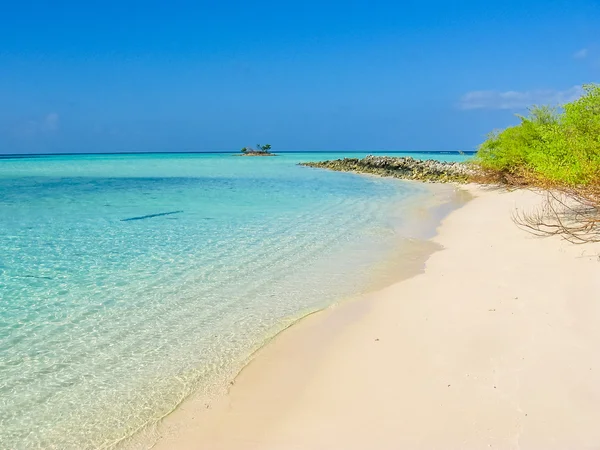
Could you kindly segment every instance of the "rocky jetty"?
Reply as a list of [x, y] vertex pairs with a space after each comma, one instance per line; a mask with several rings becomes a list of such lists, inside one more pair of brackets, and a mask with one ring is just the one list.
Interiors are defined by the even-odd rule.
[[465, 183], [477, 173], [469, 164], [454, 162], [444, 162], [433, 160], [420, 160], [409, 157], [395, 157], [370, 155], [362, 159], [348, 158], [316, 162], [301, 163], [301, 165], [310, 167], [349, 172], [366, 173], [382, 176], [428, 182], [458, 182]]

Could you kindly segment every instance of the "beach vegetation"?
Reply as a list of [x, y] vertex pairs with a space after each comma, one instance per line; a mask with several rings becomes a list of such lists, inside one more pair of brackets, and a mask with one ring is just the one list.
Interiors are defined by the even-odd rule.
[[559, 109], [546, 106], [532, 106], [527, 116], [519, 116], [520, 124], [501, 131], [492, 132], [479, 148], [474, 162], [485, 171], [495, 174], [506, 181], [539, 184], [553, 184], [573, 187], [600, 184], [600, 85], [591, 84], [583, 86], [583, 95], [578, 99], [564, 105]]
[[573, 242], [600, 241], [600, 84], [584, 85], [581, 97], [558, 108], [547, 106], [532, 106], [527, 116], [519, 116], [520, 124], [500, 131], [493, 131], [481, 145], [472, 163], [480, 169], [477, 181], [494, 182], [517, 186], [530, 186], [543, 189], [548, 198], [541, 209], [533, 213], [520, 215], [515, 218], [518, 224], [540, 235], [558, 234]]

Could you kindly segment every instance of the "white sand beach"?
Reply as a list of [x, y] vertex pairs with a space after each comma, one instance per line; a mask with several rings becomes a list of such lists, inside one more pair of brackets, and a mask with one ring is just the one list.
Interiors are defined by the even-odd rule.
[[156, 449], [323, 449], [492, 449], [570, 450], [600, 448], [600, 245], [573, 245], [557, 237], [538, 238], [518, 228], [510, 218], [516, 209], [529, 209], [540, 203], [540, 196], [530, 191], [507, 192], [468, 187], [476, 198], [444, 219], [434, 240], [444, 248], [428, 258], [424, 272], [357, 301], [351, 301], [306, 318], [277, 337], [239, 375], [224, 400], [210, 404], [189, 401], [164, 420]]

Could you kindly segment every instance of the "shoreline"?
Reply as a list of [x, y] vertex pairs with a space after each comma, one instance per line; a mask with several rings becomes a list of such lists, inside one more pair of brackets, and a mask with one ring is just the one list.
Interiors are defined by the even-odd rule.
[[[160, 438], [153, 448], [232, 448], [368, 448], [478, 448], [518, 448], [519, 441], [522, 448], [580, 448], [600, 442], [600, 434], [593, 425], [600, 416], [586, 396], [600, 396], [600, 364], [592, 356], [600, 350], [600, 334], [593, 325], [600, 316], [600, 306], [593, 304], [594, 292], [600, 292], [600, 279], [594, 281], [593, 274], [600, 272], [600, 245], [574, 246], [555, 238], [533, 238], [510, 221], [510, 211], [515, 207], [534, 207], [538, 198], [530, 191], [494, 192], [468, 186], [477, 198], [445, 217], [433, 241], [445, 247], [428, 258], [426, 271], [358, 300], [342, 303], [300, 320], [265, 345], [235, 379], [227, 396], [212, 404], [185, 403], [160, 424]], [[560, 261], [574, 281], [563, 280], [558, 289], [548, 289], [545, 278], [531, 279], [515, 269], [528, 270], [519, 256], [539, 261], [544, 271], [558, 270], [548, 263]], [[585, 322], [585, 336], [580, 336], [583, 328], [573, 328], [560, 317], [569, 304], [563, 296], [572, 287], [579, 321]], [[478, 272], [495, 261], [485, 260], [489, 253], [519, 252], [523, 245], [541, 253], [514, 254], [514, 261], [497, 260], [486, 275]], [[543, 340], [526, 339], [531, 332], [546, 333], [549, 319], [558, 331]], [[575, 389], [586, 393], [564, 404], [566, 392]], [[456, 303], [453, 307], [430, 294], [432, 290]], [[444, 269], [449, 257], [456, 259], [462, 253], [463, 259]], [[564, 369], [577, 367], [576, 381]], [[570, 348], [552, 357], [552, 348]], [[549, 356], [535, 365], [535, 355]], [[493, 231], [475, 226], [482, 223], [492, 226]], [[456, 298], [459, 287], [465, 289], [464, 296]], [[530, 307], [522, 298], [529, 297], [535, 308]], [[474, 254], [485, 259], [479, 262], [472, 260]], [[477, 248], [484, 240], [491, 246]], [[504, 272], [507, 280], [495, 280]], [[498, 296], [511, 291], [505, 299]], [[532, 392], [522, 388], [525, 382]], [[472, 302], [477, 297], [483, 305]]]
[[[458, 186], [439, 184], [429, 184], [425, 192], [410, 200], [393, 207], [402, 213], [400, 224], [392, 220], [394, 233], [398, 234], [398, 240], [379, 261], [371, 263], [369, 279], [360, 291], [338, 298], [335, 302], [324, 305], [315, 310], [300, 311], [297, 316], [288, 318], [266, 335], [253, 351], [243, 358], [241, 365], [233, 369], [230, 380], [223, 379], [223, 384], [212, 388], [208, 393], [201, 389], [185, 398], [165, 416], [157, 422], [148, 423], [134, 433], [118, 441], [113, 447], [121, 449], [155, 448], [157, 439], [172, 434], [173, 430], [179, 428], [178, 419], [173, 419], [190, 408], [201, 413], [212, 415], [213, 411], [227, 401], [230, 387], [234, 385], [241, 374], [260, 357], [263, 351], [285, 334], [317, 316], [351, 303], [359, 302], [363, 297], [399, 281], [421, 272], [428, 257], [441, 248], [430, 241], [440, 223], [450, 212], [463, 206], [469, 201], [470, 195]], [[423, 183], [413, 180], [395, 180], [408, 185]], [[372, 174], [356, 174], [361, 177], [383, 178]]]
[[[194, 434], [204, 435], [213, 427], [229, 407], [231, 390], [250, 367], [260, 361], [265, 352], [269, 352], [272, 346], [280, 346], [282, 340], [299, 333], [305, 338], [305, 327], [322, 329], [321, 320], [329, 325], [333, 323], [334, 327], [327, 326], [327, 340], [335, 337], [331, 330], [348, 326], [346, 312], [362, 310], [379, 292], [424, 272], [426, 262], [431, 255], [443, 249], [440, 245], [433, 241], [443, 220], [451, 213], [463, 207], [474, 198], [471, 192], [464, 188], [465, 184], [426, 183], [431, 190], [427, 196], [409, 205], [407, 210], [409, 219], [401, 228], [403, 237], [399, 248], [400, 254], [395, 254], [394, 261], [383, 260], [379, 264], [386, 266], [392, 265], [399, 270], [392, 279], [375, 275], [365, 292], [342, 298], [333, 303], [290, 320], [287, 325], [268, 338], [246, 358], [245, 362], [230, 382], [226, 392], [218, 393], [210, 396], [193, 394], [184, 400], [172, 411], [159, 422], [143, 429], [119, 443], [118, 448], [130, 449], [145, 448], [146, 442], [153, 442], [151, 449], [167, 449], [191, 443], [180, 441], [177, 435], [195, 421], [200, 420]], [[353, 172], [360, 177], [389, 178], [379, 174], [363, 172]], [[401, 179], [400, 182], [410, 184], [424, 184], [421, 180]], [[316, 346], [311, 353], [306, 355], [306, 359], [315, 360]], [[317, 330], [319, 340], [324, 338], [322, 330]], [[339, 316], [339, 309], [344, 315]], [[194, 444], [189, 448], [196, 448]]]

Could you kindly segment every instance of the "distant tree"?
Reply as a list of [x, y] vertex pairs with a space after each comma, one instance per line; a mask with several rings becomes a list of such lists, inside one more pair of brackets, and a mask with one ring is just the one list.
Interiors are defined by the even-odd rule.
[[270, 144], [260, 145], [262, 144], [257, 144], [257, 147], [258, 151], [263, 152], [264, 152], [268, 153], [271, 148], [272, 148]]
[[242, 153], [247, 154], [264, 154], [262, 153], [270, 154], [271, 146], [270, 144], [260, 145], [262, 144], [257, 144], [255, 149], [251, 147], [243, 147], [241, 150]]

